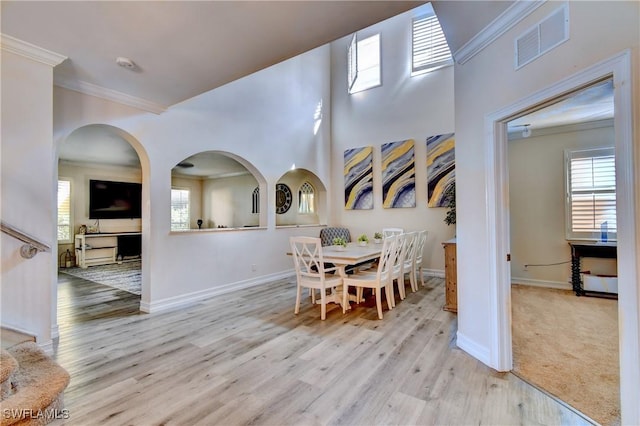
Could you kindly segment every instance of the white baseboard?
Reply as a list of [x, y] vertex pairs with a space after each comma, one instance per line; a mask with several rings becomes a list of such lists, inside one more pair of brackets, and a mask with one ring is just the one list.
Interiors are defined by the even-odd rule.
[[432, 269], [423, 269], [423, 272], [425, 276], [431, 276], [436, 277], [445, 278], [445, 274], [444, 270]]
[[53, 356], [54, 353], [53, 348], [53, 342], [54, 341], [50, 340], [46, 342], [37, 342], [38, 346], [49, 356]]
[[294, 269], [286, 271], [262, 276], [246, 280], [228, 284], [200, 291], [154, 301], [150, 303], [140, 302], [140, 311], [147, 313], [154, 313], [168, 310], [200, 302], [208, 298], [269, 283], [277, 280], [295, 276]]
[[566, 290], [572, 290], [572, 285], [569, 283], [554, 281], [538, 280], [526, 278], [514, 277], [512, 275], [511, 282], [513, 284], [521, 284], [531, 286], [550, 288]]
[[490, 367], [495, 368], [495, 367], [491, 365], [490, 360], [491, 360], [489, 348], [483, 346], [472, 340], [468, 338], [463, 334], [459, 331], [457, 331], [456, 338], [456, 343], [459, 348], [466, 352], [473, 357], [477, 359], [485, 364]]
[[56, 339], [59, 338], [59, 328], [58, 324], [55, 324], [51, 326], [51, 337], [52, 339]]

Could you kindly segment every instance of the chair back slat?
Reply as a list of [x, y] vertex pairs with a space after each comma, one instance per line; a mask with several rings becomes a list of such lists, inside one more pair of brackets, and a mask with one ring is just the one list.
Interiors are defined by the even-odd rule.
[[299, 276], [303, 276], [320, 278], [324, 276], [324, 266], [321, 242], [320, 238], [312, 237], [290, 237], [291, 250], [293, 255], [296, 272]]
[[377, 269], [378, 279], [382, 282], [388, 282], [391, 278], [397, 253], [397, 249], [398, 235], [389, 235], [383, 239], [383, 245], [380, 258], [378, 264], [378, 271]]

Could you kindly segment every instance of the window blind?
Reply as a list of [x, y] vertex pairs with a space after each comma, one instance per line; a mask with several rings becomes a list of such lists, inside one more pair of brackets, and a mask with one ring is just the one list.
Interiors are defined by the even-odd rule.
[[434, 14], [413, 19], [412, 24], [412, 73], [424, 72], [444, 66], [453, 63], [452, 56], [444, 34], [437, 18]]
[[191, 228], [190, 227], [189, 198], [189, 189], [171, 189], [171, 230], [183, 230]]
[[58, 180], [57, 201], [57, 240], [60, 242], [70, 242], [72, 238], [71, 221], [71, 182], [68, 180]]
[[605, 149], [572, 152], [570, 158], [570, 192], [571, 232], [588, 236], [597, 236], [601, 231], [604, 223], [609, 233], [617, 233], [616, 210], [615, 155], [613, 153], [613, 148]]

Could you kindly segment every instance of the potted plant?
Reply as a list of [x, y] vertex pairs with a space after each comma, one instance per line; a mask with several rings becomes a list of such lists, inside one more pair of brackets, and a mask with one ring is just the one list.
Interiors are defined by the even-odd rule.
[[456, 225], [456, 188], [455, 181], [452, 185], [448, 186], [443, 195], [444, 202], [444, 206], [448, 208], [444, 221], [448, 225]]
[[383, 235], [379, 232], [375, 232], [374, 235], [374, 243], [376, 244], [380, 244], [382, 240]]
[[363, 234], [358, 237], [358, 241], [360, 246], [366, 246], [369, 240], [366, 234]]
[[346, 248], [347, 244], [347, 242], [345, 238], [341, 237], [335, 237], [333, 240], [333, 245], [337, 247], [335, 248], [340, 251], [344, 250]]

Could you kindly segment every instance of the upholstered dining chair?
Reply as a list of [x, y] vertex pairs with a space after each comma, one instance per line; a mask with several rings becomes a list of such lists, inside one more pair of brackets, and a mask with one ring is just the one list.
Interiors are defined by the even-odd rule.
[[398, 235], [404, 233], [404, 229], [402, 228], [383, 228], [382, 232], [384, 237], [391, 235]]
[[375, 293], [377, 310], [379, 319], [383, 319], [382, 306], [382, 290], [384, 288], [388, 309], [392, 309], [394, 305], [393, 299], [392, 275], [396, 252], [396, 246], [398, 237], [393, 235], [383, 239], [383, 246], [376, 270], [359, 271], [351, 275], [344, 278], [343, 307], [343, 313], [346, 312], [346, 308], [348, 301], [348, 287], [356, 287], [356, 300], [359, 304], [362, 300], [363, 289], [368, 288], [373, 289]]
[[333, 238], [340, 237], [344, 238], [347, 242], [351, 242], [351, 237], [350, 232], [348, 228], [338, 227], [327, 227], [320, 230], [320, 238], [323, 246], [329, 246], [333, 245]]
[[343, 285], [343, 278], [338, 274], [326, 274], [337, 269], [335, 268], [325, 268], [321, 240], [321, 238], [301, 236], [299, 237], [290, 237], [290, 244], [295, 266], [297, 282], [296, 302], [294, 313], [298, 315], [299, 311], [302, 288], [309, 288], [313, 295], [312, 302], [315, 300], [315, 290], [320, 290], [321, 320], [325, 320], [326, 316], [327, 290]]

